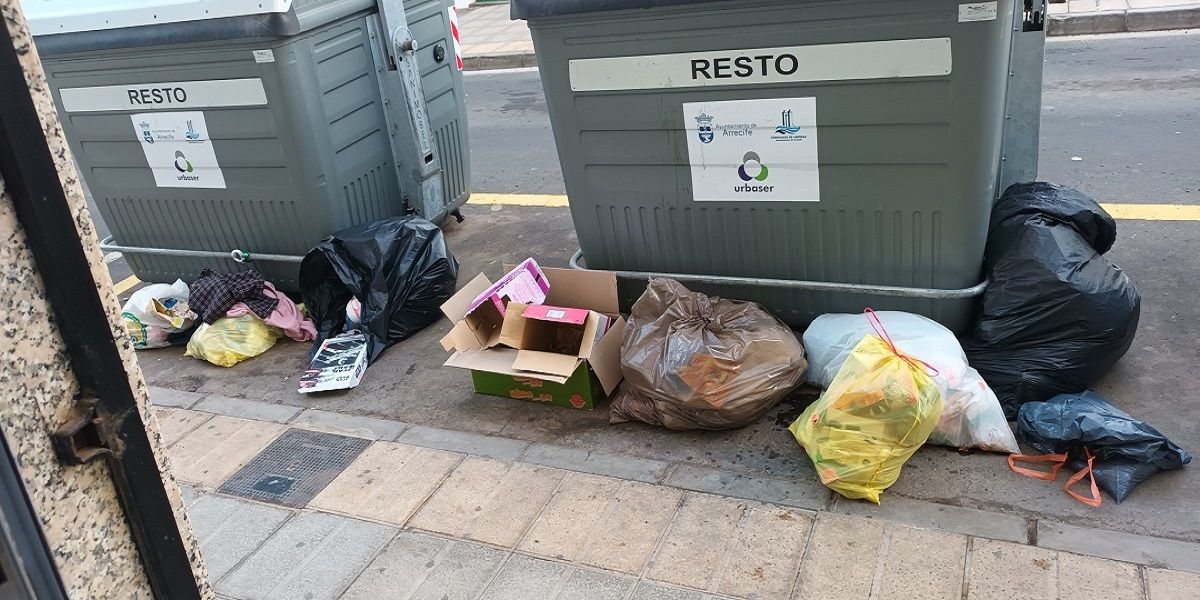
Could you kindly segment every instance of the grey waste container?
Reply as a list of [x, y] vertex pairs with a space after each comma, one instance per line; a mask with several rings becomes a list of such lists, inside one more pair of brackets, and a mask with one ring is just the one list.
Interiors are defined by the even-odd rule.
[[1041, 2], [955, 2], [944, 0], [722, 0], [512, 0], [511, 17], [528, 20], [585, 266], [622, 272], [624, 302], [634, 299], [650, 273], [673, 274], [703, 291], [762, 302], [798, 328], [823, 312], [857, 311], [867, 306], [924, 313], [957, 330], [966, 325], [981, 285], [981, 266], [991, 205], [1006, 184], [1036, 176], [1043, 45]]
[[76, 162], [111, 235], [105, 249], [122, 251], [134, 273], [145, 281], [191, 280], [206, 266], [228, 271], [246, 268], [232, 258], [247, 259], [281, 289], [297, 289], [299, 259], [318, 241], [337, 229], [387, 216], [414, 213], [437, 222], [456, 212], [469, 196], [470, 171], [462, 75], [456, 63], [449, 0], [212, 0], [180, 3], [169, 0], [27, 0], [23, 2]]

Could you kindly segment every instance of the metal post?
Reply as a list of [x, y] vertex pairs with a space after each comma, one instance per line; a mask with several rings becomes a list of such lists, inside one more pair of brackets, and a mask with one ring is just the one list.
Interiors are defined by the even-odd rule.
[[201, 597], [192, 566], [160, 474], [149, 436], [144, 428], [122, 358], [113, 339], [107, 311], [100, 296], [44, 132], [9, 30], [0, 24], [0, 175], [14, 202], [14, 208], [35, 261], [83, 398], [94, 396], [96, 419], [109, 446], [108, 462], [116, 490], [155, 597], [164, 600], [189, 600]]

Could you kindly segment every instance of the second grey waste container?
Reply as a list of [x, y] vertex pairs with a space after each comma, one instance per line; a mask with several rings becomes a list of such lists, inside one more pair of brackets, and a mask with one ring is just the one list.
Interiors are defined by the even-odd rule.
[[229, 258], [232, 250], [248, 252], [255, 267], [281, 289], [296, 289], [299, 258], [331, 232], [358, 223], [411, 212], [437, 222], [468, 200], [470, 172], [462, 75], [455, 61], [448, 0], [207, 0], [199, 3], [164, 0], [25, 0], [24, 4], [76, 163], [113, 238], [106, 247], [122, 251], [134, 273], [144, 281], [193, 280], [204, 266], [226, 271], [246, 268]]
[[[981, 282], [981, 265], [991, 205], [1006, 184], [1035, 177], [1043, 41], [1040, 2], [919, 0], [608, 0], [512, 0], [512, 17], [529, 21], [582, 255], [588, 267], [621, 271], [632, 277], [656, 273], [684, 274], [690, 286], [732, 297], [760, 301], [797, 327], [820, 313], [857, 311], [868, 306], [924, 313], [958, 330], [967, 323]], [[626, 303], [639, 292], [637, 286], [622, 286]]]

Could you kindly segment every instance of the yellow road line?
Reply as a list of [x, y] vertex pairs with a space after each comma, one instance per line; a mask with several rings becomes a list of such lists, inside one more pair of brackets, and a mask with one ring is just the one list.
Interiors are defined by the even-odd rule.
[[[1115, 218], [1126, 220], [1181, 221], [1200, 221], [1200, 205], [1153, 204], [1105, 203], [1101, 205]], [[567, 195], [538, 194], [473, 193], [468, 203], [476, 205], [497, 205], [539, 207], [569, 207]]]
[[1116, 219], [1137, 220], [1173, 221], [1200, 221], [1200, 205], [1150, 204], [1125, 204], [1110, 203], [1101, 205]]
[[132, 275], [115, 284], [114, 287], [115, 292], [119, 295], [131, 289], [142, 282], [134, 275]]
[[508, 194], [486, 193], [473, 193], [470, 198], [469, 203], [483, 205], [501, 205], [543, 207], [568, 207], [566, 195], [540, 194]]

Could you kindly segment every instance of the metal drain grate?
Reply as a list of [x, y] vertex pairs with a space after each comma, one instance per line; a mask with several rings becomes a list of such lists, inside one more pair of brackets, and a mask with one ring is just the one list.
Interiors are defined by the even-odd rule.
[[347, 467], [369, 444], [369, 440], [292, 428], [283, 434], [222, 485], [219, 491], [227, 494], [295, 508], [303, 507]]

